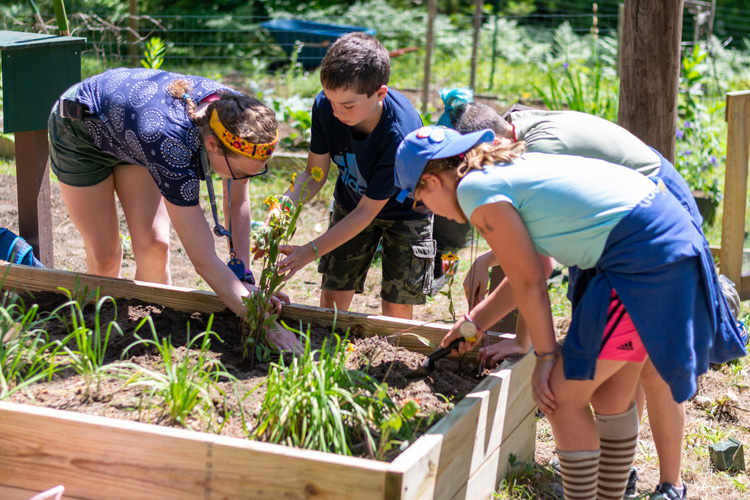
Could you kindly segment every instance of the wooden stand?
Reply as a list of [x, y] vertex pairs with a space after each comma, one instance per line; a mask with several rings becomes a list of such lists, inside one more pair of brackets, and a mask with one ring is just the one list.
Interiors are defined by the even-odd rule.
[[[304, 450], [270, 444], [10, 403], [0, 403], [0, 499], [23, 500], [60, 483], [65, 486], [65, 499], [164, 500], [317, 498], [322, 499], [489, 499], [506, 472], [510, 454], [525, 462], [533, 458], [537, 412], [528, 387], [535, 360], [528, 356], [515, 363], [504, 363], [471, 392], [449, 413], [391, 463]], [[214, 293], [80, 274], [80, 286], [101, 287], [101, 294], [121, 298], [137, 298], [177, 309], [210, 312], [225, 309]], [[449, 327], [353, 313], [338, 313], [336, 324], [365, 335], [388, 334], [408, 330], [436, 341], [442, 338]], [[24, 291], [57, 291], [58, 286], [72, 289], [77, 275], [73, 273], [19, 266], [0, 265], [4, 289]], [[291, 305], [284, 307], [283, 320], [333, 324], [333, 310]], [[414, 350], [431, 350], [415, 341]]]
[[50, 183], [48, 161], [48, 149], [47, 130], [36, 130], [15, 133], [16, 166], [19, 232], [34, 249], [39, 260], [47, 267], [54, 267], [52, 221], [50, 203]]
[[742, 269], [748, 178], [748, 164], [750, 160], [750, 91], [728, 93], [726, 100], [726, 119], [728, 123], [727, 150], [724, 190], [721, 248], [719, 252], [720, 271], [735, 283], [742, 300], [750, 300], [750, 276], [742, 274]]

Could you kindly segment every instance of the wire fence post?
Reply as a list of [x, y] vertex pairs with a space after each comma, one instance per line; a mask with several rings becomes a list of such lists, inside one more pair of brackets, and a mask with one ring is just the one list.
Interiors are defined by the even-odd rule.
[[616, 64], [617, 75], [620, 76], [622, 67], [622, 52], [623, 30], [623, 24], [625, 8], [624, 3], [619, 3], [618, 6], [617, 29], [617, 66]]
[[137, 66], [138, 60], [139, 19], [138, 17], [139, 13], [139, 7], [138, 0], [129, 0], [129, 11], [128, 26], [129, 30], [128, 35], [128, 48], [129, 66], [133, 67]]
[[429, 87], [431, 75], [431, 59], [434, 42], [434, 22], [437, 12], [437, 0], [428, 0], [428, 19], [426, 39], [424, 75], [422, 91], [422, 104], [421, 111], [424, 116], [427, 112], [427, 106], [429, 98]]
[[473, 36], [473, 41], [471, 63], [471, 69], [469, 86], [472, 90], [475, 89], [476, 71], [478, 56], [479, 36], [482, 23], [484, 0], [475, 0], [475, 12], [473, 22], [474, 29]]
[[494, 87], [494, 79], [496, 67], [497, 47], [498, 24], [499, 20], [498, 18], [499, 14], [499, 0], [494, 0], [493, 5], [493, 26], [492, 49], [492, 56], [490, 74], [488, 88], [491, 89]]

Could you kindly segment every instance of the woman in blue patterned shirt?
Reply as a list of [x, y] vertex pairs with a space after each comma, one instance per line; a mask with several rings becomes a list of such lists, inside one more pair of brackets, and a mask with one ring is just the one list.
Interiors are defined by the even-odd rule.
[[[89, 78], [67, 90], [53, 108], [49, 121], [50, 165], [59, 180], [63, 198], [72, 220], [84, 239], [88, 273], [119, 278], [122, 255], [115, 198], [119, 199], [128, 225], [137, 269], [135, 279], [169, 284], [169, 225], [170, 219], [195, 269], [231, 310], [238, 314], [245, 313], [242, 298], [256, 290], [252, 284], [241, 281], [214, 251], [214, 235], [199, 205], [199, 184], [211, 168], [224, 181], [225, 214], [230, 214], [229, 224], [236, 256], [243, 262], [249, 262], [249, 232], [251, 223], [247, 179], [265, 173], [278, 138], [277, 124], [274, 112], [254, 98], [244, 95], [207, 78], [141, 68], [118, 68]], [[271, 339], [281, 350], [300, 346], [295, 335], [279, 326]], [[274, 301], [276, 308], [289, 299], [281, 293]], [[231, 179], [237, 180], [237, 189], [228, 189]]]

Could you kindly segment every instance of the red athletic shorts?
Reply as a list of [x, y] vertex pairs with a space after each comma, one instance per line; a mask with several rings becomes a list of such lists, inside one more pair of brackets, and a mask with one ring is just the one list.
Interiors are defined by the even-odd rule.
[[648, 355], [634, 326], [630, 317], [615, 290], [612, 290], [607, 320], [599, 356], [599, 359], [636, 362], [641, 363], [645, 361]]

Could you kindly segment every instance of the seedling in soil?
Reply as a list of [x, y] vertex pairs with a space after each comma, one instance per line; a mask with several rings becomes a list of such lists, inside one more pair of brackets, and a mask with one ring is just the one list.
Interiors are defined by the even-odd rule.
[[[252, 238], [257, 249], [263, 252], [263, 269], [257, 284], [257, 291], [243, 299], [247, 311], [244, 318], [243, 333], [244, 358], [254, 358], [261, 362], [269, 359], [270, 350], [276, 348], [268, 341], [268, 334], [275, 325], [278, 316], [273, 307], [271, 299], [284, 288], [284, 276], [278, 273], [278, 263], [283, 257], [279, 250], [280, 246], [289, 243], [296, 230], [296, 224], [304, 203], [299, 203], [295, 206], [289, 198], [284, 196], [279, 197], [269, 196], [263, 201], [271, 214], [268, 225], [264, 225], [252, 232]], [[295, 190], [293, 175], [291, 183], [291, 191]], [[300, 188], [305, 192], [306, 183]]]
[[[164, 374], [133, 364], [125, 365], [134, 371], [124, 385], [142, 386], [149, 390], [149, 399], [156, 397], [160, 399], [170, 423], [185, 426], [194, 410], [198, 410], [205, 417], [211, 414], [214, 409], [212, 390], [217, 392], [222, 396], [226, 396], [217, 385], [221, 378], [235, 380], [219, 361], [209, 357], [212, 337], [221, 342], [220, 336], [211, 331], [213, 320], [213, 314], [209, 319], [206, 331], [191, 339], [189, 332], [184, 354], [181, 358], [177, 355], [169, 337], [160, 339], [157, 334], [151, 317], [146, 317], [139, 323], [135, 335], [139, 340], [127, 347], [125, 353], [139, 345], [150, 346], [158, 352], [162, 359]], [[149, 326], [153, 339], [141, 338], [137, 333], [146, 323]], [[199, 346], [195, 354], [195, 345]]]
[[[116, 301], [111, 297], [107, 296], [100, 299], [96, 302], [94, 328], [89, 328], [85, 323], [83, 312], [84, 305], [65, 289], [61, 289], [67, 295], [70, 300], [55, 310], [52, 314], [64, 317], [66, 323], [70, 329], [70, 333], [62, 340], [61, 345], [68, 358], [70, 366], [85, 380], [85, 399], [95, 399], [99, 398], [101, 382], [112, 367], [105, 364], [106, 352], [112, 332], [114, 331], [122, 335], [122, 331], [116, 321]], [[100, 317], [102, 308], [109, 302], [113, 305], [115, 318], [102, 328]], [[69, 309], [69, 316], [65, 316], [60, 312]], [[98, 288], [95, 294], [98, 298]], [[72, 349], [69, 344], [75, 344]]]
[[0, 399], [6, 399], [17, 391], [22, 390], [32, 384], [49, 377], [55, 372], [54, 355], [59, 346], [56, 342], [49, 342], [48, 334], [42, 329], [47, 320], [40, 319], [38, 315], [38, 306], [34, 305], [27, 311], [22, 301], [15, 296], [12, 297], [5, 293], [0, 310]]

